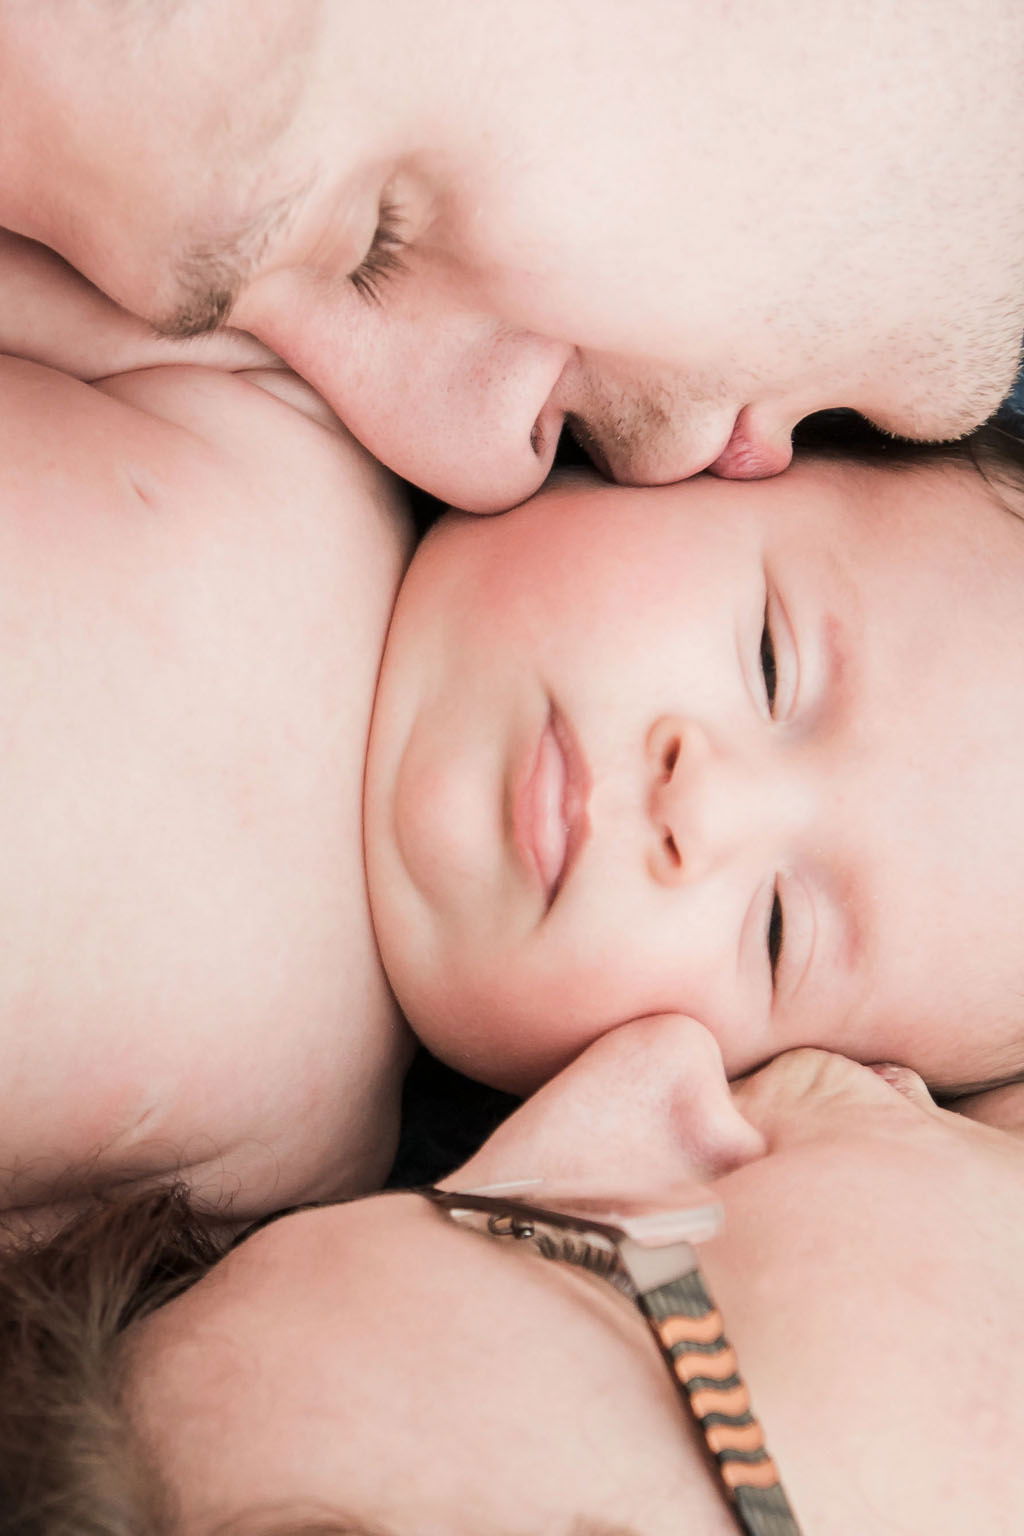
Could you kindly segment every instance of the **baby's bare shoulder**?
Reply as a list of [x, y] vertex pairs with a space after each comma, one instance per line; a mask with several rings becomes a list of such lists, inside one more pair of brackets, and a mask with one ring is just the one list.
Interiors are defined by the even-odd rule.
[[392, 498], [394, 479], [360, 446], [313, 388], [284, 368], [259, 368], [231, 372], [214, 368], [180, 365], [140, 369], [95, 382], [95, 392], [168, 427], [168, 449], [182, 456], [201, 444], [203, 452], [221, 454], [234, 472], [258, 466], [260, 475], [302, 474], [306, 484], [315, 483], [318, 474], [330, 478], [340, 474], [363, 486], [371, 483]]
[[385, 517], [405, 521], [397, 482], [360, 447], [311, 387], [285, 370], [264, 368], [234, 372], [185, 364], [125, 371], [90, 384], [60, 370], [25, 359], [0, 355], [0, 434], [8, 493], [17, 478], [25, 488], [34, 478], [38, 487], [63, 472], [74, 476], [79, 485], [95, 482], [109, 489], [119, 483], [125, 488], [191, 486], [211, 495], [211, 476], [229, 498], [256, 498], [254, 505], [284, 497], [294, 500], [300, 485], [305, 499], [333, 505], [340, 526], [365, 518], [367, 507], [379, 508]]

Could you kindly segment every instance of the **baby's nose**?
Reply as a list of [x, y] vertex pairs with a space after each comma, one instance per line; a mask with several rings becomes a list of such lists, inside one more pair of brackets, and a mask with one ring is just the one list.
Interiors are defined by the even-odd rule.
[[646, 741], [648, 868], [653, 880], [666, 887], [692, 885], [735, 860], [769, 862], [788, 857], [787, 849], [807, 834], [821, 810], [822, 792], [829, 789], [822, 765], [803, 750], [756, 726], [718, 730], [691, 716], [663, 715], [652, 725]]
[[709, 859], [709, 830], [707, 826], [704, 781], [709, 770], [710, 746], [705, 730], [696, 721], [666, 714], [657, 721], [648, 734], [646, 749], [649, 776], [648, 815], [653, 834], [648, 859], [651, 875], [664, 886], [691, 883], [705, 872]]

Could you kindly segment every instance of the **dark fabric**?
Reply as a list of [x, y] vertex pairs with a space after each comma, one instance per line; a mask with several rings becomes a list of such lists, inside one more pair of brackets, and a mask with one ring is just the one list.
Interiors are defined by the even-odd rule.
[[482, 1086], [445, 1067], [421, 1048], [413, 1061], [404, 1087], [400, 1139], [396, 1158], [387, 1183], [388, 1188], [408, 1188], [430, 1185], [447, 1176], [469, 1158], [520, 1101], [507, 1094]]
[[996, 416], [996, 421], [1014, 431], [1016, 435], [1024, 437], [1024, 359], [1022, 363], [1013, 389]]

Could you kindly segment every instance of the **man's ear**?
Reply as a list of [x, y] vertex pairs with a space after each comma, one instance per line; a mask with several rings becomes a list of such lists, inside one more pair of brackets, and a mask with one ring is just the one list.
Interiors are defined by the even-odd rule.
[[949, 1106], [971, 1118], [1024, 1138], [1024, 1081], [1018, 1081], [958, 1099]]

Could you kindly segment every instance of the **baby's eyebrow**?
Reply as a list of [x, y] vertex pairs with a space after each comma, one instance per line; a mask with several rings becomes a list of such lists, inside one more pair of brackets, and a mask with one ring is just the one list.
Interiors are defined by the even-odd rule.
[[865, 871], [854, 863], [843, 859], [825, 864], [819, 861], [804, 871], [804, 879], [810, 888], [815, 917], [814, 950], [806, 967], [795, 981], [792, 997], [799, 998], [802, 1006], [821, 1007], [823, 996], [831, 1007], [840, 998], [844, 1017], [853, 1018], [864, 999], [864, 990], [871, 978], [876, 940], [871, 908], [870, 890]]
[[838, 881], [837, 897], [839, 905], [840, 941], [838, 956], [839, 961], [851, 973], [865, 967], [870, 937], [870, 898], [864, 887], [864, 877], [848, 870]]
[[287, 228], [312, 185], [310, 180], [242, 215], [228, 231], [192, 243], [180, 253], [174, 264], [178, 297], [168, 314], [152, 322], [156, 333], [176, 340], [210, 333], [226, 323], [243, 286], [263, 258], [269, 243]]

